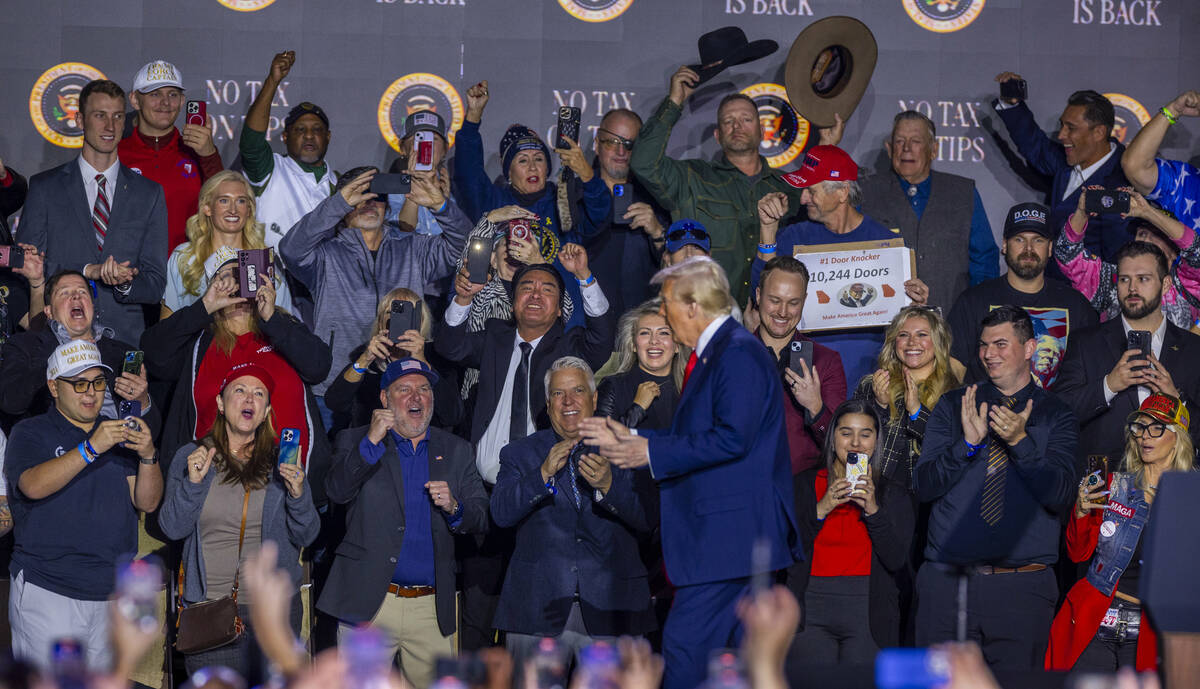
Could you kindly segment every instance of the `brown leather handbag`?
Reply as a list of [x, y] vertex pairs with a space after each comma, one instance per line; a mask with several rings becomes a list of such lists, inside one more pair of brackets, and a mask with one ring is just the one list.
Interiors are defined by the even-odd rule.
[[179, 652], [189, 655], [216, 649], [234, 642], [245, 632], [245, 626], [237, 611], [237, 597], [239, 585], [240, 566], [250, 492], [247, 490], [244, 497], [234, 582], [230, 594], [219, 599], [183, 606], [184, 571], [181, 561], [178, 577], [176, 630], [175, 647]]

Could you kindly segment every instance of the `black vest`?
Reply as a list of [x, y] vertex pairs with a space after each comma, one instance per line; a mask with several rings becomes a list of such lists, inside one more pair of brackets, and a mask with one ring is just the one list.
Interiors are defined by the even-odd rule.
[[890, 169], [861, 181], [864, 200], [861, 211], [889, 228], [899, 228], [906, 246], [915, 251], [917, 276], [927, 284], [930, 290], [929, 304], [942, 307], [947, 312], [961, 292], [969, 287], [969, 241], [974, 202], [974, 181], [966, 177], [931, 171], [931, 194], [919, 220], [909, 202], [900, 178]]

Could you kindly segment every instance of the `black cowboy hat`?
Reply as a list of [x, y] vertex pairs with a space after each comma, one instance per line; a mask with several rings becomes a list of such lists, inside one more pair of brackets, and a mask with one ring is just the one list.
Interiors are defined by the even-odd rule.
[[717, 29], [704, 34], [698, 40], [700, 63], [688, 66], [699, 75], [699, 84], [707, 81], [726, 68], [756, 60], [774, 53], [778, 48], [777, 41], [766, 39], [749, 42], [743, 30], [735, 25]]

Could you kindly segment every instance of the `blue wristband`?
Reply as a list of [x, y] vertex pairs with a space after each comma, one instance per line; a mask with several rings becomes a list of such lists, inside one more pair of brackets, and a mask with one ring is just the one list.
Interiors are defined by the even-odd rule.
[[368, 369], [363, 367], [359, 367], [356, 362], [352, 362], [351, 366], [354, 371], [361, 376], [365, 374]]
[[577, 279], [577, 281], [581, 287], [585, 287], [589, 286], [595, 282], [597, 278], [592, 273], [586, 281]]
[[554, 495], [558, 493], [556, 486], [555, 478], [551, 477], [545, 484], [549, 494]]
[[980, 449], [984, 447], [984, 442], [977, 445], [972, 444], [965, 440], [964, 437], [964, 442], [967, 446], [967, 456], [972, 457], [977, 454]]
[[84, 460], [86, 464], [90, 464], [95, 460], [95, 456], [89, 453], [87, 447], [87, 441], [83, 441], [77, 447], [77, 449]]
[[90, 439], [84, 440], [84, 442], [88, 451], [92, 454], [93, 458], [98, 457], [99, 454], [90, 443]]
[[915, 421], [919, 419], [920, 413], [920, 408], [918, 408], [917, 412], [913, 413], [914, 414], [909, 415], [909, 419], [913, 421]]
[[777, 249], [777, 244], [758, 244], [758, 252], [765, 254], [772, 254], [776, 253]]

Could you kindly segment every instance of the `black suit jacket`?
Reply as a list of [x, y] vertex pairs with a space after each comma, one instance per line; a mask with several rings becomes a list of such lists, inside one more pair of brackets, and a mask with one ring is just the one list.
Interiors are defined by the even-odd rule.
[[[471, 443], [478, 443], [495, 412], [505, 382], [510, 360], [515, 347], [516, 327], [514, 322], [490, 318], [481, 332], [467, 333], [467, 320], [456, 326], [448, 326], [441, 320], [438, 335], [434, 341], [436, 351], [448, 359], [480, 371], [470, 435]], [[531, 355], [529, 387], [529, 407], [537, 429], [550, 428], [546, 407], [544, 377], [553, 362], [564, 356], [579, 356], [596, 371], [607, 361], [613, 350], [616, 316], [610, 307], [604, 314], [596, 317], [586, 316], [586, 326], [565, 331], [561, 320], [557, 320], [541, 339]]]
[[0, 244], [12, 244], [13, 240], [8, 222], [8, 217], [22, 208], [25, 201], [28, 186], [25, 178], [10, 167], [6, 167], [8, 173], [12, 178], [7, 187], [0, 186]]
[[611, 487], [601, 500], [595, 500], [595, 490], [577, 473], [580, 504], [576, 507], [569, 468], [565, 465], [555, 476], [557, 493], [551, 494], [542, 480], [541, 467], [552, 447], [562, 439], [550, 428], [507, 445], [500, 453], [501, 467], [491, 498], [493, 517], [499, 527], [515, 527], [515, 544], [494, 619], [496, 629], [542, 636], [562, 634], [577, 590], [586, 628], [591, 635], [611, 636], [646, 633], [655, 627], [646, 569], [639, 556], [638, 535], [648, 535], [654, 523], [646, 507], [651, 501], [642, 482], [635, 482], [633, 471], [614, 468]]
[[[348, 506], [345, 536], [336, 549], [334, 562], [317, 605], [320, 610], [352, 625], [371, 620], [382, 603], [395, 569], [397, 554], [402, 551], [405, 532], [405, 500], [400, 460], [390, 433], [384, 438], [385, 453], [376, 464], [368, 464], [360, 455], [359, 446], [370, 426], [347, 429], [337, 436], [334, 462], [324, 482], [331, 501]], [[435, 601], [439, 630], [445, 636], [456, 631], [455, 581], [457, 569], [454, 534], [485, 532], [488, 524], [488, 499], [475, 466], [471, 446], [456, 436], [432, 427], [428, 431], [429, 480], [446, 482], [463, 509], [462, 520], [453, 534], [440, 509], [431, 504], [419, 506], [431, 510], [435, 566]]]
[[97, 280], [95, 306], [98, 322], [113, 329], [119, 339], [132, 342], [139, 339], [145, 327], [144, 305], [150, 306], [156, 314], [165, 288], [167, 248], [167, 216], [162, 186], [121, 165], [110, 197], [112, 201], [106, 240], [102, 251], [98, 248], [78, 159], [73, 158], [66, 163], [35, 175], [30, 181], [17, 239], [35, 246], [46, 254], [45, 271], [47, 276], [64, 269], [81, 271], [85, 264], [100, 264], [110, 255], [119, 263], [127, 260], [140, 272], [133, 278], [129, 294], [121, 294], [112, 287]]
[[[1125, 351], [1127, 341], [1122, 318], [1118, 317], [1093, 328], [1074, 333], [1055, 386], [1055, 393], [1071, 406], [1081, 426], [1077, 468], [1082, 470], [1084, 460], [1088, 454], [1106, 454], [1114, 470], [1124, 451], [1124, 430], [1126, 418], [1139, 407], [1136, 386], [1117, 393], [1110, 405], [1105, 402], [1103, 381]], [[1171, 376], [1184, 402], [1193, 410], [1200, 399], [1200, 338], [1167, 321], [1160, 361]], [[1192, 423], [1190, 431], [1194, 442], [1200, 442], [1200, 423]]]

